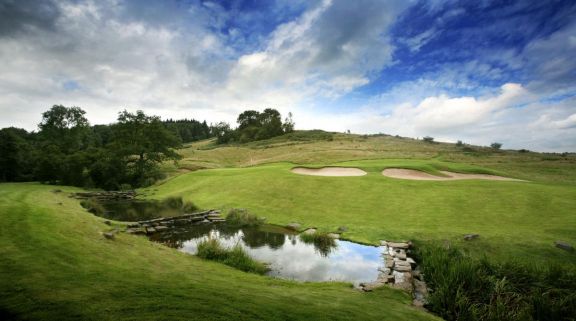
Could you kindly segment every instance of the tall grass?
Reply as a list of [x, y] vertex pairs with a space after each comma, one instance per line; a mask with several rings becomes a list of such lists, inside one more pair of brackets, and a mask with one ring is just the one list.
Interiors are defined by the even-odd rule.
[[317, 231], [313, 233], [302, 233], [298, 236], [303, 243], [313, 244], [315, 248], [322, 256], [326, 256], [331, 253], [333, 249], [337, 246], [336, 242], [333, 238], [329, 237], [327, 233], [322, 233]]
[[240, 227], [253, 227], [262, 225], [265, 221], [264, 219], [260, 218], [253, 214], [250, 214], [247, 210], [243, 209], [231, 209], [227, 215], [226, 222], [230, 225]]
[[261, 274], [263, 274], [268, 271], [266, 265], [251, 258], [239, 244], [231, 248], [226, 248], [216, 239], [209, 238], [199, 243], [197, 256], [205, 259], [212, 260], [228, 265], [243, 271]]
[[93, 198], [87, 198], [89, 199], [82, 200], [80, 203], [82, 207], [89, 211], [89, 212], [98, 216], [102, 216], [104, 215], [106, 211], [103, 205], [97, 200]]
[[455, 248], [445, 248], [435, 245], [420, 246], [418, 254], [422, 263], [422, 268], [428, 285], [432, 290], [428, 298], [427, 308], [447, 320], [576, 320], [576, 270], [555, 265], [543, 267], [529, 266], [513, 262], [502, 263], [492, 263], [486, 259], [472, 259]]

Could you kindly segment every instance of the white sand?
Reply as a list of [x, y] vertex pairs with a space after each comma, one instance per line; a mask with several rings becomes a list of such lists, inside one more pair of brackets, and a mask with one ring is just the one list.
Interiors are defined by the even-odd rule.
[[382, 175], [389, 177], [402, 179], [417, 180], [434, 180], [441, 181], [452, 180], [475, 179], [491, 180], [510, 181], [523, 181], [516, 179], [499, 176], [483, 174], [469, 174], [457, 173], [445, 171], [440, 172], [448, 177], [435, 176], [421, 171], [409, 169], [389, 168], [382, 171]]
[[362, 176], [367, 174], [366, 172], [360, 169], [356, 168], [334, 167], [327, 167], [315, 169], [311, 168], [297, 167], [291, 170], [293, 173], [305, 175], [324, 176]]

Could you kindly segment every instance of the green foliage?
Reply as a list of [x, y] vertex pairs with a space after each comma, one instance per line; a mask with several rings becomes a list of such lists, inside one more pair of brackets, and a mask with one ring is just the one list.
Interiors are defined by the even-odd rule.
[[280, 113], [275, 109], [268, 108], [261, 112], [253, 110], [247, 110], [241, 113], [237, 118], [238, 128], [232, 131], [229, 124], [222, 122], [215, 125], [212, 130], [217, 139], [217, 143], [220, 144], [235, 142], [244, 143], [272, 138], [294, 131], [294, 122], [290, 113], [283, 124]]
[[423, 136], [423, 141], [425, 142], [432, 143], [434, 142], [434, 138], [429, 136], [425, 136], [424, 138]]
[[227, 215], [226, 220], [228, 224], [235, 226], [248, 227], [248, 226], [252, 227], [262, 225], [265, 220], [257, 217], [257, 216], [250, 213], [245, 209], [238, 209], [234, 208], [236, 209], [231, 209]]
[[536, 267], [513, 262], [501, 263], [493, 263], [485, 258], [480, 260], [469, 257], [456, 248], [446, 248], [434, 245], [422, 246], [418, 254], [420, 258], [427, 284], [432, 290], [428, 298], [427, 308], [447, 320], [571, 320], [576, 318], [576, 270], [555, 265]]
[[106, 211], [104, 207], [99, 201], [95, 199], [90, 198], [81, 201], [80, 204], [83, 207], [91, 213], [92, 213], [98, 216], [104, 216], [105, 212]]
[[313, 233], [303, 233], [299, 234], [299, 238], [305, 243], [314, 244], [315, 248], [322, 256], [326, 256], [331, 253], [336, 246], [336, 240], [328, 236], [328, 233], [324, 233], [317, 231]]
[[501, 149], [502, 145], [501, 143], [495, 142], [491, 144], [490, 147], [497, 150]]
[[264, 264], [253, 259], [244, 251], [242, 247], [238, 244], [231, 248], [226, 248], [216, 239], [209, 238], [198, 243], [198, 250], [197, 255], [202, 258], [219, 262], [246, 272], [261, 274], [267, 273], [268, 269]]
[[456, 144], [457, 147], [461, 147], [465, 145], [464, 144], [461, 140], [458, 140]]

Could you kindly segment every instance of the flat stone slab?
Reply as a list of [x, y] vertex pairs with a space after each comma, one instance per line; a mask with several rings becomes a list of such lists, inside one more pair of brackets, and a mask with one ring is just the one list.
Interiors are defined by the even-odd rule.
[[566, 242], [560, 241], [555, 241], [555, 246], [558, 248], [562, 249], [566, 251], [572, 252], [574, 251], [574, 247], [570, 244]]
[[405, 242], [387, 242], [387, 246], [394, 248], [404, 249], [408, 249], [410, 246], [411, 245]]

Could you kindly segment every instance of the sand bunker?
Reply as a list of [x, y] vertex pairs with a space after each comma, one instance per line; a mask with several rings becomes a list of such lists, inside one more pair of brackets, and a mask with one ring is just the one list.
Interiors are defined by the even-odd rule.
[[402, 179], [417, 180], [431, 180], [440, 181], [453, 180], [476, 179], [490, 180], [509, 181], [523, 181], [516, 179], [494, 175], [480, 174], [469, 174], [457, 173], [445, 171], [439, 171], [448, 177], [442, 177], [429, 174], [421, 171], [409, 169], [389, 168], [382, 171], [382, 175], [389, 177]]
[[324, 176], [362, 176], [367, 174], [366, 172], [360, 169], [356, 168], [334, 167], [328, 167], [320, 168], [316, 169], [312, 168], [296, 167], [291, 170], [293, 173], [305, 175]]

